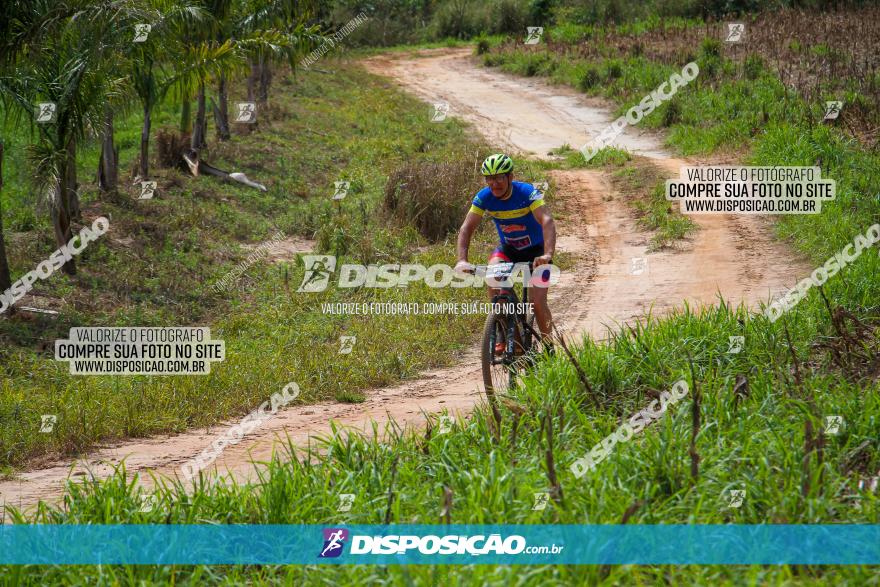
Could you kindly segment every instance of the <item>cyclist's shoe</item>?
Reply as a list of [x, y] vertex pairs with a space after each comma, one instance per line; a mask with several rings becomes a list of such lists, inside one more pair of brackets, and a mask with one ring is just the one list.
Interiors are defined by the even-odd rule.
[[[496, 342], [495, 347], [495, 353], [497, 357], [504, 354], [506, 350], [506, 342]], [[514, 356], [517, 357], [522, 356], [526, 353], [523, 347], [519, 344], [514, 344]]]

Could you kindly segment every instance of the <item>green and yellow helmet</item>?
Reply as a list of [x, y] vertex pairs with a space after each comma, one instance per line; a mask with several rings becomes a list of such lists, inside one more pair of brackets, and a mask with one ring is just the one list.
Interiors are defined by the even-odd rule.
[[513, 170], [513, 162], [511, 158], [505, 154], [501, 153], [491, 155], [484, 160], [481, 167], [481, 172], [483, 176], [495, 175], [508, 173]]

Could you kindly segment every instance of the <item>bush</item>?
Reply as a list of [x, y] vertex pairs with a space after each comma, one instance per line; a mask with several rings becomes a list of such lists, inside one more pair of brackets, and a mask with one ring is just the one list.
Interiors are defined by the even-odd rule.
[[390, 174], [385, 189], [383, 207], [390, 215], [406, 225], [414, 226], [422, 236], [433, 242], [441, 241], [449, 234], [457, 230], [470, 205], [471, 198], [483, 185], [476, 171], [480, 160], [476, 155], [472, 157], [463, 157], [454, 161], [438, 163], [428, 162], [411, 163], [398, 168]]
[[668, 127], [681, 121], [681, 115], [682, 113], [679, 101], [673, 98], [673, 99], [669, 101], [663, 114], [663, 118], [662, 123], [664, 127]]
[[587, 66], [586, 68], [580, 76], [578, 80], [578, 86], [580, 90], [585, 92], [588, 91], [600, 83], [600, 75], [597, 68], [593, 66]]
[[487, 53], [483, 55], [483, 65], [489, 67], [494, 67], [502, 65], [506, 62], [506, 58], [503, 54], [497, 53]]
[[722, 44], [718, 39], [710, 38], [705, 38], [701, 45], [701, 51], [704, 56], [708, 58], [721, 58]]
[[187, 152], [190, 148], [190, 134], [186, 133], [182, 134], [173, 129], [167, 128], [161, 128], [156, 135], [156, 150], [159, 167], [164, 168], [176, 168], [187, 171], [190, 170], [183, 158], [183, 153]]
[[488, 5], [488, 9], [484, 13], [483, 25], [489, 34], [501, 34], [524, 35], [527, 26], [531, 26], [535, 23], [528, 22], [528, 13], [525, 3], [517, 0], [499, 0]]
[[605, 74], [606, 80], [612, 80], [619, 79], [623, 74], [623, 68], [622, 63], [618, 60], [611, 60], [606, 64]]
[[765, 66], [762, 58], [756, 54], [749, 54], [744, 61], [744, 74], [747, 79], [753, 80], [758, 78]]
[[479, 31], [474, 11], [465, 0], [451, 0], [441, 5], [433, 15], [432, 22], [435, 38], [443, 38], [452, 37], [462, 39], [470, 38]]

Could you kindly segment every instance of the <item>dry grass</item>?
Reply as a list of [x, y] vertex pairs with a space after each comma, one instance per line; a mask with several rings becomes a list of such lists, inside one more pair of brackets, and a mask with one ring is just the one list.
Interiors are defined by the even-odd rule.
[[[737, 64], [735, 76], [740, 79], [751, 79], [760, 67], [765, 66], [775, 72], [786, 86], [794, 90], [808, 103], [820, 107], [826, 100], [839, 99], [847, 101], [838, 122], [865, 145], [876, 145], [880, 139], [880, 6], [872, 5], [822, 12], [788, 9], [768, 10], [752, 17], [730, 18], [716, 22], [709, 21], [700, 27], [662, 27], [638, 34], [596, 30], [589, 38], [575, 45], [555, 42], [524, 48], [514, 39], [499, 47], [499, 51], [525, 50], [538, 52], [548, 49], [558, 54], [591, 61], [612, 58], [643, 57], [651, 61], [681, 65], [713, 51]], [[746, 23], [745, 37], [738, 43], [725, 43], [728, 21]]]
[[403, 223], [414, 226], [422, 236], [433, 242], [441, 241], [450, 233], [458, 229], [474, 194], [484, 186], [477, 171], [481, 158], [476, 152], [452, 161], [439, 163], [427, 162], [407, 164], [390, 173], [385, 190], [383, 206], [392, 217]]

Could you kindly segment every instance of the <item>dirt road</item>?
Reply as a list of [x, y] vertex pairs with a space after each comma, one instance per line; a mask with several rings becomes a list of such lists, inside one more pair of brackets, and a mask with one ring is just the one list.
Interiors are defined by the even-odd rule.
[[[729, 302], [754, 304], [793, 283], [810, 268], [793, 260], [790, 251], [772, 239], [766, 220], [759, 217], [708, 216], [696, 217], [701, 231], [674, 251], [648, 253], [649, 235], [637, 228], [632, 214], [602, 171], [580, 170], [553, 173], [557, 197], [548, 204], [567, 219], [560, 222], [558, 249], [574, 253], [578, 265], [551, 292], [551, 303], [558, 321], [570, 337], [585, 333], [602, 338], [607, 326], [630, 320], [653, 308], [655, 314], [688, 302], [714, 304], [719, 293]], [[378, 56], [365, 62], [369, 70], [387, 77], [430, 102], [449, 102], [450, 114], [474, 122], [477, 130], [508, 150], [542, 155], [565, 143], [578, 147], [612, 120], [609, 110], [574, 92], [480, 68], [470, 58], [469, 51], [444, 49], [413, 55]], [[311, 437], [329, 433], [331, 420], [342, 426], [368, 431], [372, 419], [383, 425], [392, 417], [399, 426], [423, 424], [423, 412], [467, 413], [481, 398], [482, 387], [477, 352], [473, 348], [455, 368], [435, 370], [393, 387], [369, 390], [365, 404], [326, 403], [288, 408], [223, 452], [214, 466], [240, 480], [254, 478], [253, 460], [267, 460], [279, 438], [289, 437], [296, 445], [305, 447]], [[202, 430], [103, 447], [79, 461], [60, 461], [42, 469], [24, 472], [15, 480], [0, 482], [0, 503], [29, 508], [41, 500], [57, 500], [68, 474], [106, 476], [124, 457], [128, 471], [174, 476], [182, 464], [201, 452], [240, 420], [234, 420], [207, 433]], [[656, 136], [628, 129], [616, 143], [650, 158], [668, 173], [675, 173], [684, 162], [666, 155]], [[644, 272], [633, 274], [633, 258], [647, 259]]]

